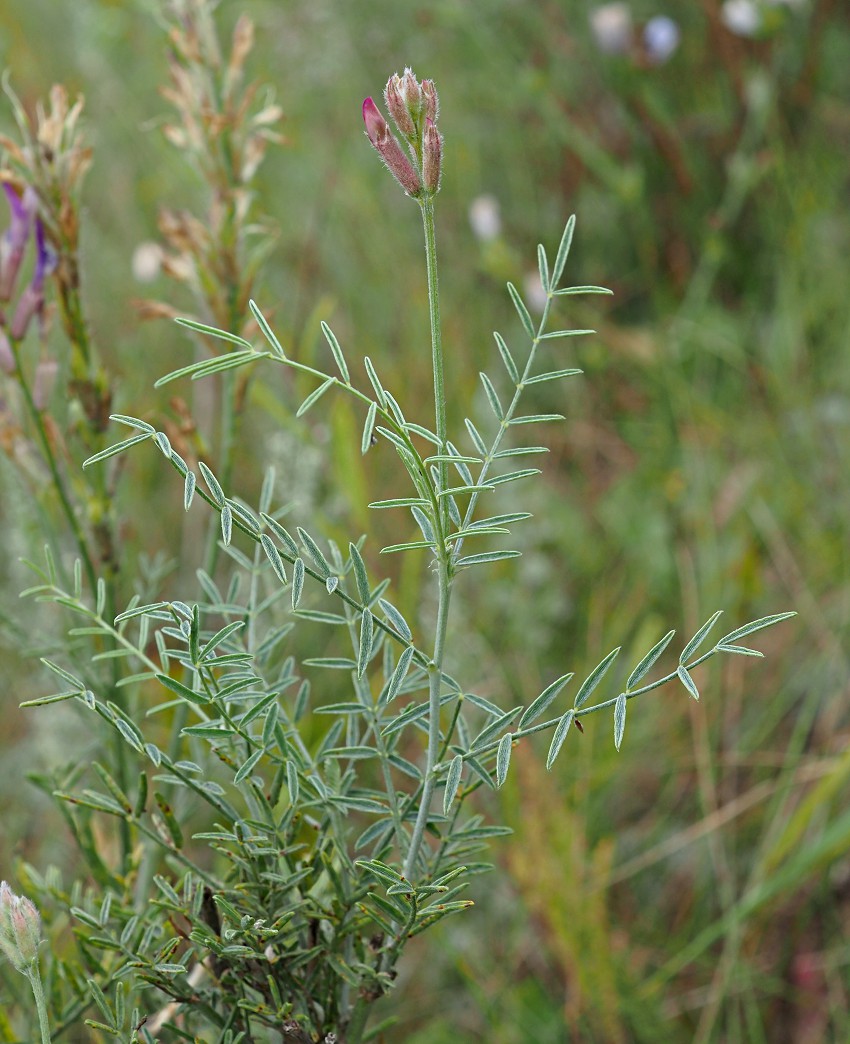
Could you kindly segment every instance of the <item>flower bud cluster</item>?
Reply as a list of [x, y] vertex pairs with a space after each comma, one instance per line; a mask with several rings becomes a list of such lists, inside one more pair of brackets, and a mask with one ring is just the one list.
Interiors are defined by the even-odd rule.
[[37, 908], [29, 899], [15, 895], [7, 882], [3, 881], [0, 885], [0, 949], [18, 972], [27, 973], [37, 959], [41, 933], [40, 917]]
[[366, 133], [371, 143], [379, 153], [388, 169], [409, 196], [416, 198], [433, 196], [439, 189], [442, 155], [442, 139], [436, 127], [439, 110], [437, 93], [432, 80], [418, 81], [412, 70], [408, 67], [402, 76], [395, 74], [388, 80], [384, 93], [386, 106], [397, 131], [407, 145], [409, 156], [404, 150], [371, 97], [363, 102], [363, 115]]

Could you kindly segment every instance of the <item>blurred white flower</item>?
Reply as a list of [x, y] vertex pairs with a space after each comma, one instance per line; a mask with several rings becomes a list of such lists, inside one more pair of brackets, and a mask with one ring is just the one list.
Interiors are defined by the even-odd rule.
[[498, 200], [493, 195], [485, 194], [474, 198], [469, 208], [469, 222], [474, 235], [480, 242], [490, 242], [500, 235], [502, 225]]
[[600, 51], [606, 54], [621, 54], [629, 50], [632, 40], [632, 18], [628, 3], [622, 2], [611, 2], [595, 8], [591, 11], [589, 17], [590, 27], [596, 44]]
[[131, 265], [133, 274], [136, 280], [143, 283], [149, 283], [156, 279], [160, 272], [163, 258], [163, 252], [161, 247], [158, 243], [151, 241], [145, 241], [137, 245], [133, 253]]
[[668, 60], [677, 49], [680, 43], [681, 35], [678, 25], [672, 18], [665, 16], [655, 16], [646, 23], [643, 32], [644, 45], [649, 60], [654, 64], [662, 64]]
[[535, 270], [527, 273], [523, 281], [523, 293], [524, 299], [530, 311], [538, 313], [542, 313], [546, 305], [548, 297], [546, 292], [542, 286], [539, 272]]
[[755, 35], [762, 26], [762, 14], [757, 4], [751, 0], [726, 0], [722, 5], [720, 14], [722, 23], [732, 32], [739, 36], [748, 37]]

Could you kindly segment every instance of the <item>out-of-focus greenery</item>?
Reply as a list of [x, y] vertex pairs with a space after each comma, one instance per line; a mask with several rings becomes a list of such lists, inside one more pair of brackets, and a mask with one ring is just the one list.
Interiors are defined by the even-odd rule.
[[[655, 66], [639, 52], [606, 56], [595, 47], [584, 5], [571, 0], [348, 4], [225, 0], [218, 13], [227, 26], [247, 7], [259, 30], [253, 73], [275, 84], [289, 142], [271, 152], [261, 174], [262, 207], [279, 225], [280, 241], [265, 270], [262, 300], [279, 336], [309, 360], [324, 317], [343, 342], [376, 359], [395, 387], [428, 392], [427, 301], [416, 210], [380, 172], [362, 134], [360, 102], [406, 64], [438, 84], [446, 146], [438, 219], [448, 376], [455, 405], [479, 398], [478, 371], [495, 353], [491, 330], [519, 331], [503, 283], [531, 278], [537, 239], [553, 247], [568, 212], [580, 219], [568, 279], [614, 287], [616, 298], [563, 311], [566, 323], [598, 326], [599, 337], [552, 350], [586, 372], [560, 392], [541, 391], [540, 407], [566, 413], [541, 479], [528, 487], [525, 556], [459, 586], [457, 608], [476, 635], [454, 658], [480, 665], [480, 690], [508, 708], [565, 671], [591, 666], [616, 643], [638, 657], [671, 623], [687, 634], [721, 605], [730, 623], [794, 607], [801, 616], [762, 638], [766, 665], [734, 657], [701, 678], [702, 703], [666, 690], [642, 701], [617, 755], [604, 722], [590, 721], [547, 777], [530, 745], [514, 753], [520, 769], [501, 794], [502, 812], [517, 834], [494, 851], [507, 876], [479, 887], [479, 909], [444, 929], [438, 956], [426, 941], [398, 986], [400, 1023], [387, 1038], [434, 1044], [451, 1041], [810, 1041], [850, 1037], [846, 936], [850, 926], [848, 698], [850, 357], [847, 259], [850, 254], [850, 18], [844, 5], [823, 0], [777, 6], [761, 39], [744, 40], [723, 27], [714, 3], [670, 3], [683, 37], [670, 61]], [[56, 81], [83, 93], [96, 158], [85, 189], [84, 292], [106, 369], [118, 376], [118, 409], [180, 417], [169, 398], [190, 393], [178, 384], [154, 393], [152, 381], [193, 351], [186, 336], [167, 322], [139, 324], [132, 299], [154, 296], [188, 308], [168, 282], [135, 283], [131, 261], [138, 244], [156, 238], [157, 207], [193, 207], [199, 184], [159, 131], [168, 107], [156, 91], [168, 73], [153, 2], [7, 0], [0, 10], [0, 61], [27, 107]], [[256, 494], [263, 465], [302, 438], [304, 471], [292, 477], [292, 495], [319, 510], [342, 539], [365, 529], [365, 503], [380, 496], [389, 454], [359, 457], [359, 420], [342, 403], [295, 423], [293, 389], [277, 376], [255, 386], [247, 412], [239, 494]], [[70, 859], [71, 846], [49, 809], [20, 783], [25, 770], [67, 758], [70, 742], [85, 760], [90, 741], [72, 714], [18, 712], [17, 702], [42, 691], [42, 679], [7, 648], [1, 655], [5, 675], [0, 790], [3, 876], [18, 856], [34, 863]], [[134, 457], [122, 494], [124, 554], [152, 556], [181, 539], [180, 488], [162, 488], [162, 464], [151, 455]], [[3, 499], [7, 630], [51, 629], [32, 606], [17, 609], [16, 591], [27, 582], [14, 558], [33, 549], [35, 526], [14, 495]], [[502, 230], [486, 242], [473, 234], [467, 211], [484, 194], [498, 201]], [[411, 558], [398, 580], [404, 612], [416, 603], [425, 572]], [[145, 512], [153, 490], [174, 503], [174, 514]], [[188, 532], [180, 560], [186, 577], [198, 566]], [[3, 462], [3, 488], [18, 491], [12, 467]], [[635, 22], [657, 13], [653, 5], [634, 3]]]

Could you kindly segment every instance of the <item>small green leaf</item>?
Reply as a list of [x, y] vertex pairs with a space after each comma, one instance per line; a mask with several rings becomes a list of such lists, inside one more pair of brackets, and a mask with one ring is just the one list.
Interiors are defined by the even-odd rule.
[[321, 657], [317, 658], [304, 659], [303, 664], [310, 666], [323, 667], [328, 669], [347, 670], [356, 669], [357, 665], [353, 659], [342, 657]]
[[287, 359], [283, 349], [264, 316], [257, 305], [253, 300], [249, 300], [249, 307], [263, 334], [274, 351], [280, 359]]
[[359, 597], [362, 604], [366, 605], [370, 601], [371, 593], [369, 585], [366, 567], [360, 552], [355, 543], [349, 543], [349, 550], [351, 562]]
[[626, 690], [631, 690], [636, 684], [652, 667], [667, 647], [675, 634], [675, 630], [671, 630], [645, 655], [631, 673], [628, 678], [626, 685]]
[[754, 657], [764, 658], [764, 654], [761, 652], [748, 647], [736, 645], [719, 644], [715, 647], [717, 651]]
[[217, 328], [183, 317], [178, 317], [174, 320], [177, 324], [203, 334], [232, 343], [238, 344], [249, 350], [253, 351], [253, 346], [246, 340], [239, 336]]
[[557, 725], [551, 742], [546, 765], [547, 770], [550, 770], [560, 751], [575, 717], [575, 711], [571, 708], [562, 716]]
[[265, 752], [261, 747], [251, 754], [248, 758], [240, 767], [236, 773], [233, 780], [234, 784], [240, 783], [249, 775], [260, 760]]
[[537, 248], [538, 258], [538, 266], [542, 289], [548, 294], [550, 289], [548, 262], [544, 246], [539, 243]]
[[487, 374], [482, 371], [479, 375], [484, 388], [491, 408], [499, 421], [503, 421], [505, 416], [503, 408], [495, 388]]
[[576, 220], [575, 215], [571, 215], [567, 221], [558, 249], [551, 277], [551, 286], [556, 287], [559, 285], [571, 246]]
[[344, 358], [342, 350], [335, 335], [326, 322], [321, 321], [320, 326], [334, 356], [335, 361], [345, 383], [350, 385], [350, 377], [347, 365]]
[[429, 504], [427, 500], [420, 498], [393, 498], [395, 499], [382, 500], [369, 503], [367, 507], [375, 509], [384, 509], [415, 506], [428, 508]]
[[571, 672], [560, 677], [546, 687], [543, 691], [529, 706], [524, 712], [518, 724], [518, 729], [521, 731], [537, 718], [542, 715], [575, 674]]
[[497, 452], [493, 455], [493, 459], [499, 459], [516, 456], [545, 453], [551, 452], [548, 447], [540, 446], [520, 446], [518, 447], [511, 447]]
[[548, 372], [528, 378], [524, 381], [524, 385], [528, 385], [555, 380], [584, 373], [581, 369], [571, 368]]
[[382, 408], [386, 409], [387, 403], [386, 394], [369, 357], [364, 357], [364, 366], [377, 398], [378, 402]]
[[156, 431], [153, 437], [158, 447], [166, 458], [170, 460], [171, 458], [172, 450], [170, 442], [166, 434], [160, 431]]
[[677, 669], [677, 674], [680, 680], [692, 698], [699, 701], [699, 692], [688, 670], [681, 664]]
[[685, 665], [691, 656], [702, 643], [710, 630], [722, 614], [722, 609], [712, 615], [699, 629], [686, 645], [683, 650], [679, 658], [679, 665]]
[[528, 468], [519, 470], [502, 475], [493, 478], [489, 478], [490, 485], [494, 486], [536, 475], [541, 473], [539, 468]]
[[296, 767], [292, 761], [286, 761], [286, 768], [287, 788], [289, 792], [290, 804], [293, 806], [297, 804], [300, 790], [298, 773]]
[[500, 333], [494, 331], [494, 336], [503, 362], [508, 373], [513, 383], [518, 385], [519, 381], [519, 371], [504, 339]]
[[388, 600], [381, 598], [378, 603], [390, 624], [406, 641], [410, 641], [412, 637], [410, 628], [400, 611], [391, 603]]
[[297, 533], [304, 546], [310, 554], [319, 570], [323, 575], [324, 580], [331, 574], [332, 570], [330, 565], [321, 550], [311, 536], [302, 527], [297, 527]]
[[530, 424], [554, 422], [564, 420], [564, 415], [558, 414], [539, 414], [537, 415], [530, 415], [514, 417], [508, 423], [512, 426], [516, 426]]
[[365, 455], [371, 447], [377, 413], [377, 403], [373, 400], [369, 406], [363, 430], [361, 442], [361, 454]]
[[276, 546], [270, 537], [266, 534], [260, 535], [260, 541], [264, 551], [275, 573], [282, 584], [286, 583], [287, 579], [282, 558]]
[[509, 766], [513, 742], [513, 733], [506, 733], [501, 739], [497, 748], [496, 767], [496, 785], [498, 789], [503, 785], [506, 779]]
[[433, 548], [434, 544], [429, 541], [413, 541], [384, 547], [380, 550], [380, 554], [387, 554], [400, 552], [408, 550], [428, 548]]
[[297, 609], [301, 596], [303, 588], [305, 573], [304, 561], [299, 557], [294, 560], [291, 593], [292, 608]]
[[211, 702], [211, 698], [205, 693], [199, 693], [182, 683], [163, 674], [157, 674], [156, 678], [163, 686], [193, 705], [200, 706], [206, 706]]
[[625, 727], [627, 706], [627, 697], [625, 693], [620, 693], [616, 699], [614, 711], [614, 739], [616, 751], [619, 751], [621, 745]]
[[734, 643], [739, 639], [754, 632], [773, 625], [779, 622], [796, 616], [797, 612], [783, 612], [783, 613], [771, 615], [751, 622], [740, 627], [719, 639], [718, 645], [729, 645]]
[[221, 511], [221, 515], [220, 519], [222, 536], [225, 546], [230, 546], [232, 535], [233, 515], [232, 510], [229, 504], [225, 503]]
[[403, 650], [387, 684], [386, 692], [382, 697], [381, 704], [385, 705], [392, 701], [397, 694], [406, 676], [414, 655], [414, 648], [409, 646]]
[[577, 710], [586, 702], [614, 661], [620, 650], [620, 646], [610, 652], [593, 670], [584, 681], [579, 689], [574, 702], [574, 709]]
[[138, 429], [152, 436], [155, 432], [155, 427], [144, 421], [127, 415], [119, 414], [111, 414], [109, 419], [127, 426]]
[[339, 577], [335, 575], [327, 576], [325, 583], [326, 589], [329, 594], [333, 594], [337, 589], [339, 585]]
[[184, 510], [188, 511], [193, 500], [196, 487], [196, 477], [193, 471], [187, 471], [184, 480]]
[[285, 528], [269, 514], [262, 512], [261, 517], [263, 520], [282, 543], [289, 554], [293, 556], [298, 556], [298, 548], [294, 540]]
[[493, 489], [492, 484], [475, 484], [473, 485], [466, 485], [453, 487], [441, 490], [437, 494], [438, 498], [447, 497], [452, 497], [457, 495], [474, 493], [487, 492]]
[[328, 391], [331, 386], [338, 383], [336, 377], [328, 377], [323, 383], [306, 397], [301, 404], [296, 412], [296, 417], [300, 417], [308, 411], [315, 403], [320, 398]]
[[465, 420], [465, 425], [470, 435], [470, 437], [477, 452], [483, 456], [487, 455], [487, 449], [480, 435], [472, 421], [467, 418]]
[[448, 816], [453, 802], [457, 794], [461, 779], [463, 768], [463, 759], [462, 755], [458, 754], [453, 759], [449, 767], [446, 781], [443, 806], [444, 814]]
[[555, 339], [587, 335], [597, 333], [592, 329], [564, 329], [555, 331], [542, 335], [541, 340]]
[[223, 490], [218, 481], [212, 472], [204, 462], [198, 460], [198, 467], [204, 480], [217, 507], [222, 508], [224, 507], [226, 500]]
[[117, 454], [134, 445], [151, 438], [151, 434], [147, 432], [143, 432], [113, 445], [86, 459], [81, 467], [86, 468], [91, 465], [106, 459]]
[[561, 296], [583, 294], [598, 294], [613, 295], [613, 291], [607, 288], [593, 285], [588, 285], [584, 286], [578, 286], [565, 288], [555, 291], [555, 296]]
[[516, 288], [512, 283], [508, 282], [507, 287], [522, 324], [529, 337], [534, 338], [535, 334], [533, 325], [530, 314], [519, 293]]
[[456, 565], [457, 568], [463, 568], [476, 565], [520, 557], [522, 552], [515, 550], [485, 552], [463, 557], [457, 560]]
[[373, 643], [373, 620], [372, 615], [369, 609], [364, 609], [362, 614], [357, 664], [357, 674], [359, 678], [362, 678], [368, 666], [371, 655]]

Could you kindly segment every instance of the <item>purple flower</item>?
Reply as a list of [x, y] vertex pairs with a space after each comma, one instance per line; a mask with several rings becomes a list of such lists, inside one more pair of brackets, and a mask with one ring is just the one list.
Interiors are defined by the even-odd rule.
[[8, 334], [14, 340], [21, 340], [25, 335], [33, 316], [42, 312], [44, 303], [44, 279], [55, 269], [57, 261], [56, 255], [47, 243], [42, 222], [36, 218], [35, 226], [37, 250], [36, 264], [30, 284], [26, 287], [20, 296]]
[[27, 187], [21, 198], [10, 183], [3, 181], [3, 187], [10, 209], [10, 224], [0, 240], [0, 301], [8, 301], [11, 297], [29, 237], [32, 216], [35, 210], [36, 197], [32, 189]]

